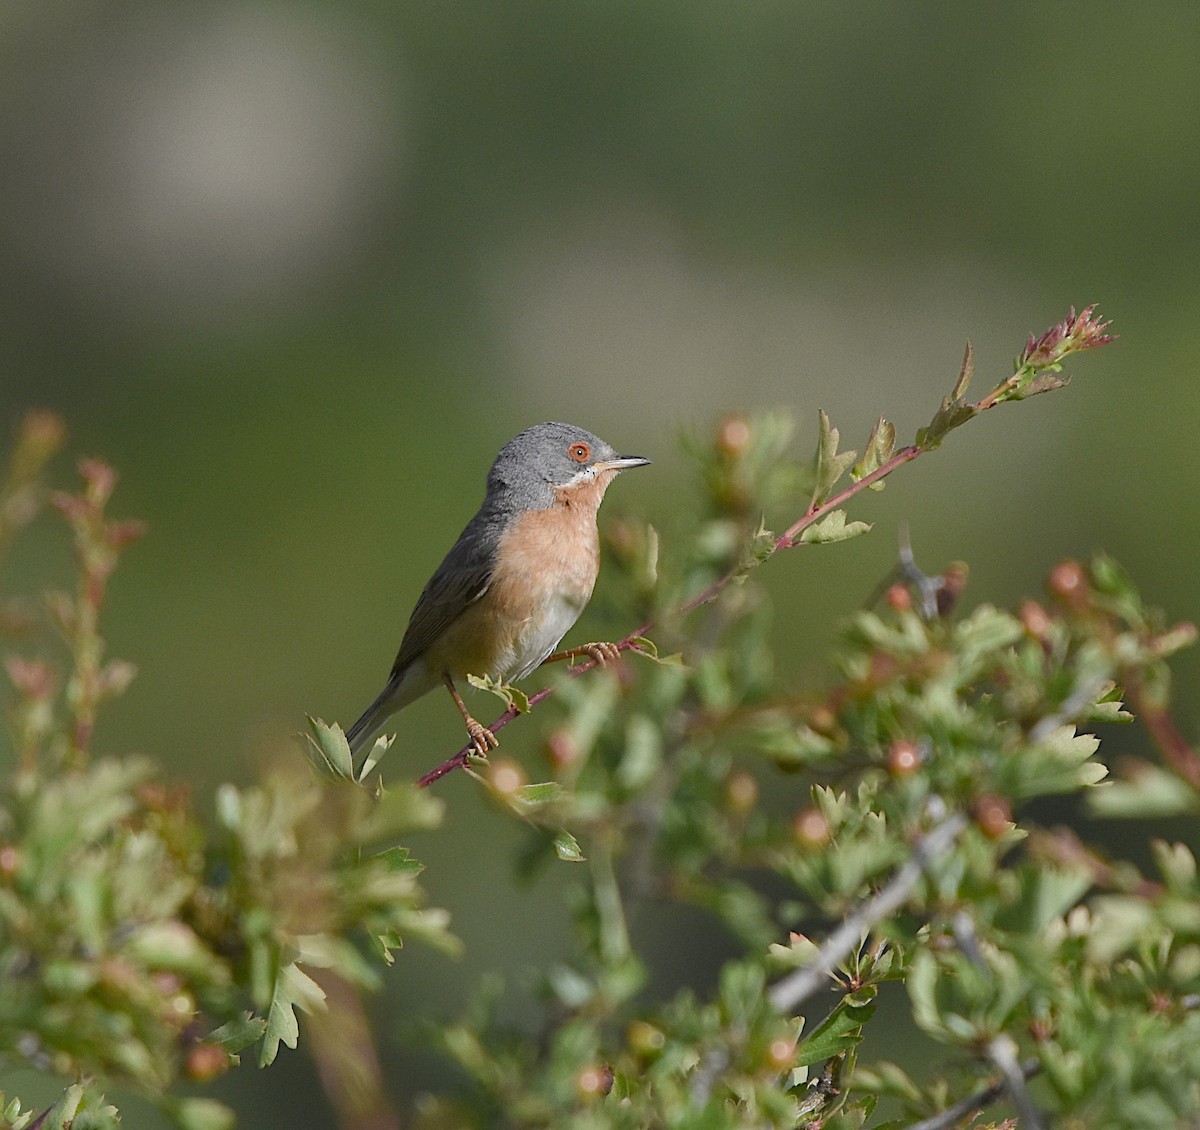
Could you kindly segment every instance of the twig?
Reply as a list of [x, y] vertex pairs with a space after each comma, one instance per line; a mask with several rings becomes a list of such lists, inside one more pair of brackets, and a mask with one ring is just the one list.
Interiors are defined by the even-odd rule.
[[1026, 1086], [1026, 1077], [1022, 1066], [1017, 1060], [1017, 1045], [1010, 1035], [1002, 1033], [989, 1042], [986, 1049], [987, 1056], [1001, 1073], [1005, 1090], [1017, 1112], [1022, 1130], [1042, 1130], [1044, 1121]]
[[[1093, 320], [1094, 305], [1077, 314], [1072, 306], [1067, 318], [1036, 338], [1031, 335], [1018, 361], [1017, 372], [973, 405], [966, 405], [963, 397], [973, 369], [969, 345], [952, 399], [945, 402], [935, 422], [947, 412], [961, 406], [969, 418], [1001, 404], [1024, 388], [1024, 395], [1062, 385], [1066, 378], [1054, 378], [1038, 387], [1038, 381], [1060, 371], [1062, 359], [1074, 352], [1108, 344], [1114, 339], [1103, 332], [1110, 323]], [[943, 437], [961, 422], [944, 423], [935, 438], [923, 440], [895, 451], [880, 465], [825, 501], [814, 500], [804, 514], [775, 539], [771, 553], [799, 545], [799, 535], [866, 489], [881, 481], [901, 466], [939, 445]], [[725, 588], [748, 570], [740, 563], [675, 609], [674, 615], [683, 615], [715, 599]], [[423, 788], [469, 762], [474, 753], [473, 746], [465, 746], [455, 755], [420, 779], [418, 786]], [[615, 645], [618, 651], [637, 650], [637, 640], [655, 628], [656, 620], [652, 618]], [[494, 732], [513, 722], [518, 713], [510, 708], [488, 727]], [[578, 677], [599, 665], [593, 659], [570, 669], [570, 675]], [[530, 709], [554, 692], [549, 686], [528, 699]]]
[[1132, 672], [1128, 672], [1125, 677], [1125, 687], [1132, 707], [1166, 762], [1174, 772], [1195, 789], [1200, 789], [1200, 756], [1181, 733], [1167, 709], [1151, 700], [1151, 696], [1147, 695], [1141, 679]]
[[861, 940], [876, 924], [894, 913], [907, 899], [927, 866], [951, 847], [968, 823], [966, 815], [957, 812], [945, 817], [915, 843], [910, 856], [882, 889], [855, 909], [824, 942], [814, 963], [792, 973], [771, 987], [768, 994], [772, 1006], [782, 1013], [791, 1013], [818, 990], [840, 962], [851, 953]]
[[[800, 544], [796, 539], [803, 530], [814, 524], [858, 494], [922, 453], [924, 449], [914, 445], [900, 450], [874, 471], [858, 480], [825, 502], [813, 507], [775, 539], [773, 552], [793, 548]], [[696, 594], [683, 602], [674, 610], [674, 615], [681, 616], [715, 600], [726, 587], [745, 572], [745, 567], [739, 564]], [[467, 744], [453, 756], [419, 779], [417, 787], [424, 788], [465, 765], [477, 754], [473, 745]], [[639, 650], [637, 641], [655, 628], [658, 621], [652, 617], [614, 645], [619, 652]], [[505, 727], [519, 716], [519, 712], [510, 707], [487, 727], [494, 733]], [[594, 659], [569, 667], [568, 674], [575, 678], [588, 673], [599, 665]], [[528, 697], [528, 706], [531, 710], [555, 692], [551, 685]]]
[[[1003, 1087], [1019, 1116], [1023, 1130], [1043, 1130], [1043, 1119], [1026, 1086], [1026, 1077], [1017, 1058], [1018, 1047], [1012, 1037], [1002, 1032], [990, 1040], [983, 1049], [983, 1053], [1001, 1074]], [[992, 972], [984, 957], [972, 917], [964, 907], [953, 916], [952, 929], [958, 947], [973, 965], [990, 979]]]
[[[1007, 1088], [1007, 1080], [1000, 1080], [972, 1095], [968, 1096], [937, 1114], [908, 1126], [905, 1130], [950, 1130], [961, 1119], [987, 1107], [1000, 1099], [1004, 1095]], [[1042, 1070], [1039, 1060], [1031, 1059], [1018, 1066], [1024, 1082], [1036, 1075]]]
[[921, 455], [926, 450], [916, 445], [910, 445], [899, 450], [872, 472], [864, 476], [821, 504], [810, 508], [808, 512], [776, 539], [776, 549], [792, 548], [799, 543], [795, 539], [805, 529], [844, 504], [863, 490], [889, 475], [899, 467]]

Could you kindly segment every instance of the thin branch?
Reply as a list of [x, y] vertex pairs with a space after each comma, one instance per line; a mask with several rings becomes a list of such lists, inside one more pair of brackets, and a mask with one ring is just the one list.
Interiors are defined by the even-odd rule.
[[1002, 1075], [1004, 1088], [1018, 1115], [1022, 1130], [1043, 1130], [1045, 1123], [1028, 1089], [1023, 1068], [1017, 1058], [1017, 1045], [1011, 1036], [1002, 1033], [988, 1043], [985, 1054]]
[[[962, 1119], [995, 1103], [1005, 1094], [1007, 1087], [1007, 1080], [1000, 1080], [973, 1094], [966, 1097], [940, 1113], [909, 1125], [905, 1130], [951, 1130]], [[1034, 1077], [1043, 1069], [1037, 1059], [1030, 1059], [1020, 1065], [1020, 1072], [1024, 1080]]]
[[782, 1013], [793, 1013], [804, 1001], [817, 992], [839, 963], [845, 959], [876, 924], [893, 914], [908, 898], [930, 863], [949, 850], [968, 823], [966, 815], [957, 812], [945, 817], [915, 843], [910, 856], [881, 890], [858, 906], [829, 936], [821, 948], [814, 963], [792, 973], [771, 987], [768, 994], [772, 1006]]
[[[1103, 332], [1110, 324], [1092, 319], [1095, 306], [1088, 306], [1078, 316], [1072, 306], [1067, 318], [1036, 338], [1031, 335], [1018, 362], [1017, 372], [968, 409], [972, 416], [1003, 403], [1011, 392], [1044, 370], [1050, 373], [1059, 371], [1063, 359], [1071, 353], [1108, 344], [1114, 339]], [[797, 539], [801, 533], [871, 486], [881, 481], [897, 469], [940, 444], [940, 435], [936, 442], [911, 444], [896, 451], [878, 467], [831, 497], [819, 503], [815, 500], [804, 514], [775, 539], [772, 553], [801, 544]], [[676, 608], [674, 615], [683, 615], [716, 599], [727, 586], [746, 573], [746, 565], [739, 564]], [[465, 766], [475, 754], [473, 746], [465, 746], [459, 752], [419, 780], [418, 787], [425, 787], [458, 768]], [[652, 618], [613, 646], [619, 652], [638, 649], [637, 639], [652, 631], [658, 621]], [[953, 396], [960, 399], [973, 369], [969, 345]], [[488, 727], [494, 733], [517, 718], [517, 712], [509, 708]], [[594, 659], [570, 668], [570, 674], [575, 677], [588, 673], [599, 665]], [[549, 686], [528, 699], [530, 709], [554, 693], [554, 688]], [[943, 406], [943, 412], [954, 406], [948, 401]], [[943, 431], [958, 425], [950, 424]]]
[[792, 548], [799, 543], [795, 539], [801, 532], [869, 487], [889, 475], [899, 467], [921, 455], [926, 450], [911, 444], [896, 452], [885, 462], [873, 471], [854, 482], [831, 498], [813, 507], [776, 539], [776, 549]]
[[[1018, 1046], [1009, 1034], [1002, 1032], [990, 1040], [983, 1049], [983, 1053], [1001, 1074], [1003, 1087], [1020, 1118], [1020, 1123], [1024, 1130], [1042, 1130], [1044, 1121], [1026, 1086], [1026, 1077], [1017, 1058]], [[992, 970], [984, 958], [973, 919], [964, 907], [953, 916], [952, 927], [956, 943], [968, 960], [988, 978], [992, 978]]]
[[1200, 789], [1200, 756], [1179, 730], [1167, 709], [1153, 701], [1147, 694], [1140, 678], [1128, 671], [1124, 679], [1126, 692], [1139, 721], [1146, 729], [1168, 766], [1193, 788]]
[[[810, 509], [775, 540], [774, 552], [795, 547], [800, 544], [796, 539], [803, 530], [814, 524], [858, 494], [922, 453], [922, 448], [911, 446], [900, 450], [874, 471], [855, 482], [825, 502]], [[674, 611], [674, 615], [681, 616], [715, 600], [728, 585], [745, 573], [745, 567], [739, 564], [698, 593], [681, 603]], [[463, 747], [453, 756], [420, 778], [417, 787], [425, 788], [455, 770], [464, 767], [477, 754], [472, 744]], [[614, 645], [618, 652], [639, 650], [637, 641], [655, 628], [658, 621], [652, 617]], [[511, 707], [487, 727], [494, 733], [502, 729], [518, 717], [520, 713]], [[584, 675], [601, 665], [595, 659], [569, 667], [568, 672], [573, 678]], [[531, 710], [555, 692], [551, 685], [529, 697], [527, 707]]]

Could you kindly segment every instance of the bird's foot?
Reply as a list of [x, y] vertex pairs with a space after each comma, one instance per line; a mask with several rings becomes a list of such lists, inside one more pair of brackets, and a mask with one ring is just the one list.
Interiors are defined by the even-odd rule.
[[616, 662], [620, 657], [620, 650], [617, 644], [610, 642], [598, 641], [585, 644], [573, 650], [580, 655], [585, 655], [599, 666], [604, 667], [610, 662]]
[[487, 758], [489, 751], [498, 748], [499, 741], [492, 731], [473, 718], [468, 716], [466, 720], [467, 731], [478, 755], [483, 758]]
[[543, 665], [566, 660], [571, 663], [578, 659], [585, 657], [601, 668], [611, 662], [615, 662], [620, 656], [620, 647], [617, 643], [599, 641], [587, 643], [573, 648], [554, 653], [544, 660]]

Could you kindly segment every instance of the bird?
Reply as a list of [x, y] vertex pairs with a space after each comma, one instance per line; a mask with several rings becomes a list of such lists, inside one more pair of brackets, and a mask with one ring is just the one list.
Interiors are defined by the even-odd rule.
[[386, 685], [345, 734], [353, 757], [357, 757], [388, 718], [441, 684], [447, 688], [461, 715], [475, 751], [483, 758], [500, 744], [493, 732], [473, 718], [455, 684], [471, 675], [516, 683], [545, 662], [587, 655], [602, 665], [619, 654], [614, 643], [592, 643], [556, 654], [555, 649], [589, 602], [598, 572], [600, 552], [596, 514], [609, 485], [621, 471], [651, 464], [646, 457], [622, 455], [590, 431], [562, 422], [544, 422], [524, 430], [501, 448], [487, 475], [484, 500], [423, 589], [410, 617]]

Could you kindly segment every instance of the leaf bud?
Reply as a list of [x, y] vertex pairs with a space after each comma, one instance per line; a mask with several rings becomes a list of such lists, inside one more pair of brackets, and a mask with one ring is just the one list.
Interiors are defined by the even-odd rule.
[[972, 814], [977, 826], [988, 839], [998, 839], [1013, 826], [1011, 808], [1007, 799], [999, 795], [989, 794], [978, 798], [972, 807]]
[[718, 427], [716, 446], [720, 454], [731, 459], [741, 458], [749, 447], [751, 436], [750, 424], [745, 417], [737, 414], [730, 414], [723, 418]]
[[576, 1090], [581, 1099], [589, 1099], [606, 1095], [611, 1091], [614, 1081], [614, 1073], [611, 1067], [605, 1064], [585, 1066], [576, 1077]]
[[510, 759], [497, 759], [489, 762], [487, 776], [489, 785], [497, 795], [506, 800], [511, 800], [527, 781], [524, 769], [516, 762]]
[[906, 777], [916, 772], [919, 768], [922, 760], [920, 750], [916, 743], [907, 739], [898, 739], [891, 744], [888, 752], [887, 765], [889, 773], [894, 777]]
[[807, 808], [797, 813], [793, 820], [793, 835], [796, 842], [801, 848], [820, 848], [830, 841], [830, 830], [828, 822], [823, 813], [817, 808]]
[[578, 746], [570, 733], [566, 729], [558, 728], [548, 734], [545, 741], [545, 753], [548, 761], [557, 768], [563, 768], [573, 764], [578, 760], [579, 754]]
[[769, 1068], [776, 1071], [784, 1071], [790, 1069], [794, 1064], [796, 1045], [795, 1040], [784, 1037], [780, 1037], [771, 1041], [766, 1051], [765, 1062]]
[[1088, 584], [1086, 572], [1079, 562], [1072, 560], [1065, 560], [1054, 567], [1049, 575], [1047, 586], [1052, 596], [1077, 607], [1086, 599]]
[[754, 809], [758, 796], [758, 782], [749, 772], [739, 770], [729, 774], [725, 782], [725, 796], [727, 808], [737, 815], [744, 816]]
[[630, 1024], [627, 1034], [627, 1043], [631, 1051], [644, 1057], [657, 1055], [666, 1046], [666, 1038], [664, 1032], [656, 1026], [645, 1021], [637, 1020]]
[[225, 1073], [231, 1065], [230, 1056], [224, 1048], [215, 1043], [201, 1042], [193, 1045], [188, 1049], [185, 1060], [185, 1072], [188, 1078], [197, 1082], [207, 1082]]
[[1027, 633], [1032, 637], [1040, 641], [1045, 641], [1051, 626], [1051, 619], [1048, 612], [1038, 601], [1027, 599], [1021, 605], [1019, 611], [1019, 617]]

